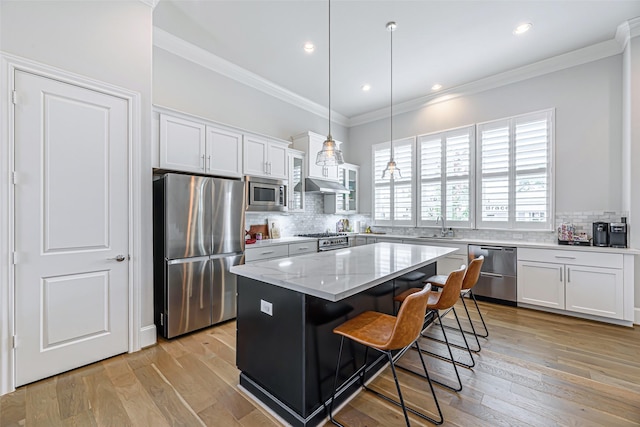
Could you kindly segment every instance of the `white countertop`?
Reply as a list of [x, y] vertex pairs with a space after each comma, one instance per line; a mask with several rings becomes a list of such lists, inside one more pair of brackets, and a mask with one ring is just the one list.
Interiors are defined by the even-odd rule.
[[231, 272], [235, 274], [331, 301], [338, 301], [385, 282], [391, 279], [429, 264], [446, 255], [457, 251], [456, 248], [385, 242], [287, 258], [269, 260], [231, 267]]
[[268, 239], [258, 240], [254, 243], [245, 245], [245, 249], [250, 248], [254, 248], [266, 247], [276, 245], [282, 245], [292, 243], [296, 243], [311, 242], [316, 241], [317, 243], [318, 238], [300, 237], [295, 236], [293, 237], [286, 237], [275, 239]]
[[451, 243], [452, 244], [469, 244], [503, 246], [509, 246], [525, 248], [553, 249], [557, 250], [580, 251], [589, 251], [605, 253], [613, 253], [637, 255], [640, 254], [640, 250], [632, 248], [618, 248], [590, 246], [566, 245], [562, 245], [555, 243], [533, 242], [528, 242], [520, 240], [513, 240], [509, 241], [505, 240], [487, 240], [481, 239], [449, 237], [445, 238], [431, 237], [421, 237], [405, 235], [384, 234], [370, 233], [360, 233], [355, 236], [362, 237], [369, 237], [408, 240], [434, 245]]

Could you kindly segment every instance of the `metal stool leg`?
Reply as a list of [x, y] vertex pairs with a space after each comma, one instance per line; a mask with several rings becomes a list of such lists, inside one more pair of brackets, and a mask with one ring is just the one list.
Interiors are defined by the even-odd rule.
[[484, 319], [477, 303], [477, 301], [474, 295], [472, 290], [470, 290], [469, 293], [474, 302], [477, 311], [479, 315], [482, 322], [483, 327], [486, 333], [482, 334], [478, 334], [478, 336], [485, 338], [487, 338], [489, 334], [489, 332]]
[[344, 335], [341, 339], [337, 364], [336, 368], [336, 372], [334, 380], [334, 385], [332, 397], [329, 409], [329, 417], [331, 422], [335, 425], [341, 427], [345, 427], [333, 418], [333, 409], [337, 387], [340, 368], [340, 363], [343, 349], [344, 339]]

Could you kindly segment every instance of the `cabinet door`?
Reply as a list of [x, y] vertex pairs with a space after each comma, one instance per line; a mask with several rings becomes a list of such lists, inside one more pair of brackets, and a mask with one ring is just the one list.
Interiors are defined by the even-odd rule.
[[356, 236], [355, 241], [355, 246], [359, 246], [366, 245], [367, 243], [367, 238], [365, 237]]
[[305, 186], [304, 179], [305, 175], [304, 170], [304, 163], [305, 159], [303, 154], [289, 153], [289, 183], [288, 190], [289, 204], [288, 208], [289, 212], [303, 212], [305, 207]]
[[467, 265], [467, 257], [464, 255], [451, 255], [443, 257], [437, 260], [437, 275], [449, 275], [452, 271], [457, 270], [463, 265]]
[[267, 169], [268, 141], [250, 136], [246, 136], [244, 142], [244, 165], [243, 170], [245, 175], [262, 176], [268, 176]]
[[518, 261], [517, 268], [517, 301], [523, 303], [560, 309], [564, 310], [565, 306], [564, 265], [560, 264], [543, 263], [526, 261]]
[[345, 186], [351, 191], [347, 196], [346, 206], [346, 210], [350, 213], [358, 213], [358, 204], [357, 200], [358, 194], [358, 168], [349, 168], [346, 172], [345, 182]]
[[203, 124], [163, 114], [160, 114], [160, 167], [166, 169], [189, 172], [205, 173], [205, 125]]
[[623, 271], [619, 269], [566, 265], [566, 310], [611, 318], [618, 319], [623, 319]]
[[216, 175], [232, 177], [242, 177], [242, 134], [217, 128], [210, 126], [206, 126], [206, 150], [207, 172]]
[[268, 167], [267, 172], [270, 177], [278, 179], [287, 179], [287, 147], [283, 144], [271, 143], [267, 146], [268, 152], [267, 157]]

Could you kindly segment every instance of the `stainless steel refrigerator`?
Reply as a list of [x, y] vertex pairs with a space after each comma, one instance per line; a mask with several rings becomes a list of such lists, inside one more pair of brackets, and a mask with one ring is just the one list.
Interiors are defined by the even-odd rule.
[[170, 173], [154, 181], [154, 222], [154, 298], [155, 322], [159, 332], [164, 338], [170, 338], [236, 317], [236, 276], [229, 272], [230, 267], [244, 262], [244, 233], [245, 188], [243, 182], [218, 178], [175, 174]]

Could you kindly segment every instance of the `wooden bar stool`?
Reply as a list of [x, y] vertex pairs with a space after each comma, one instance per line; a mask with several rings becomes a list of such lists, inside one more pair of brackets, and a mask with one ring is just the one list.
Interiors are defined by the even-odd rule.
[[[437, 380], [430, 380], [454, 391], [458, 391], [462, 390], [462, 385], [457, 366], [459, 363], [454, 359], [448, 339], [441, 320], [441, 316], [440, 312], [447, 313], [453, 306], [459, 297], [466, 268], [463, 264], [459, 270], [454, 271], [449, 275], [441, 292], [433, 291], [429, 293], [423, 324], [423, 331], [437, 319], [439, 322], [449, 354], [449, 358], [437, 354], [426, 350], [419, 350], [423, 353], [451, 362], [454, 368], [457, 380], [457, 386], [452, 386]], [[400, 310], [402, 310], [403, 305], [412, 294], [421, 290], [418, 288], [412, 288], [395, 297], [395, 300], [401, 304]], [[397, 366], [414, 374], [422, 376], [421, 374], [400, 366]], [[461, 331], [463, 331], [457, 316], [454, 310], [455, 317]], [[469, 355], [473, 363], [473, 356], [469, 350]]]
[[[472, 330], [470, 331], [463, 330], [463, 333], [469, 333], [474, 335], [477, 346], [477, 349], [471, 349], [471, 351], [478, 352], [482, 349], [478, 337], [488, 338], [488, 329], [479, 308], [472, 289], [478, 281], [484, 260], [484, 256], [480, 256], [470, 262], [463, 280], [460, 296], [470, 325]], [[465, 302], [465, 297], [470, 298], [474, 301], [475, 306], [481, 320], [485, 333], [481, 335], [475, 328], [467, 306]], [[442, 288], [446, 282], [448, 276], [444, 275], [433, 275], [424, 281], [431, 284], [433, 288]], [[454, 344], [451, 345], [462, 348]]]
[[[439, 419], [435, 419], [427, 415], [405, 405], [395, 368], [396, 361], [414, 344], [421, 350], [417, 342], [422, 328], [430, 288], [429, 284], [422, 289], [408, 296], [399, 311], [397, 316], [371, 311], [367, 311], [347, 321], [334, 329], [334, 333], [341, 335], [341, 341], [334, 383], [334, 391], [329, 410], [329, 418], [334, 425], [343, 426], [333, 416], [333, 405], [337, 391], [338, 380], [343, 347], [345, 338], [352, 340], [365, 346], [365, 356], [363, 365], [344, 383], [348, 384], [359, 375], [363, 388], [402, 408], [407, 427], [410, 426], [408, 411], [434, 424], [442, 424], [443, 420], [442, 413], [421, 352], [418, 351], [424, 371], [424, 376], [427, 380], [437, 409]], [[399, 402], [366, 386], [365, 379], [367, 364], [367, 352], [369, 348], [385, 354], [390, 364], [398, 394]], [[398, 351], [394, 356], [391, 351]]]

